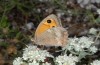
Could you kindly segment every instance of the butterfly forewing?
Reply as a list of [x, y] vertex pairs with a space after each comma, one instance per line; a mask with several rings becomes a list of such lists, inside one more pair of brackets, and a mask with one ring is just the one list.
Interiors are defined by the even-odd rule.
[[[35, 33], [35, 37], [36, 36], [42, 35], [40, 34], [52, 27], [62, 27], [61, 22], [58, 18], [56, 18], [58, 17], [53, 14], [52, 14], [48, 16], [43, 20], [42, 21], [38, 26]], [[51, 23], [47, 23], [50, 22], [51, 21]]]

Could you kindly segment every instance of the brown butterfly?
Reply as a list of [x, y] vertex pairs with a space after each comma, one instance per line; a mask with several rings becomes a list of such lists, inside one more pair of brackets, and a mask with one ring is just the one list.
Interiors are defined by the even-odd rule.
[[35, 44], [39, 45], [50, 46], [65, 46], [67, 44], [68, 34], [66, 29], [62, 27], [61, 22], [59, 18], [57, 18], [57, 16], [53, 14], [52, 14], [48, 16], [43, 20], [42, 21], [38, 26], [36, 30], [34, 40]]

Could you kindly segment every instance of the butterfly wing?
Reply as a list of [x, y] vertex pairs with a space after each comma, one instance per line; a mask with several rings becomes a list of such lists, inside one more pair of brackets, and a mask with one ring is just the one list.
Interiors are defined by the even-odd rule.
[[65, 46], [67, 44], [68, 34], [67, 32], [64, 28], [60, 27], [53, 27], [55, 28], [51, 28], [46, 31], [39, 36], [38, 36], [36, 40], [36, 44], [40, 45], [51, 46]]
[[48, 30], [50, 28], [55, 27], [59, 27], [57, 26], [61, 27], [62, 26], [61, 23], [60, 19], [58, 19], [56, 15], [52, 14], [48, 16], [43, 20], [42, 21], [38, 26], [35, 33], [35, 37], [40, 36], [38, 35], [42, 35], [40, 34], [45, 32], [44, 31]]
[[49, 46], [65, 46], [66, 42], [67, 44], [67, 39], [68, 35], [66, 30], [62, 27], [61, 22], [58, 18], [56, 18], [58, 17], [53, 14], [52, 14], [48, 16], [43, 20], [42, 21], [37, 28], [36, 32], [35, 33], [35, 44]]

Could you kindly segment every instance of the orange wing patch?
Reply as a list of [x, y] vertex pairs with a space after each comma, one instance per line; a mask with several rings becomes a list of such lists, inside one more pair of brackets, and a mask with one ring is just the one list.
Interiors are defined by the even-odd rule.
[[56, 21], [52, 19], [49, 19], [44, 22], [42, 22], [41, 26], [40, 24], [40, 28], [38, 28], [38, 30], [36, 32], [36, 36], [41, 35], [41, 33], [42, 33], [47, 30], [53, 27], [56, 27], [57, 25]]

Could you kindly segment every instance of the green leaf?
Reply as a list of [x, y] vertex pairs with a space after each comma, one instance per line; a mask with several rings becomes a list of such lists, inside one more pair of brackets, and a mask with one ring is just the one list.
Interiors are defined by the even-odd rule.
[[6, 42], [0, 42], [0, 46], [8, 47], [6, 46], [8, 46], [8, 43]]
[[82, 52], [79, 53], [79, 59], [85, 58], [86, 55], [90, 55], [87, 53], [82, 51]]
[[97, 23], [100, 23], [100, 18], [99, 16], [96, 20]]
[[8, 25], [10, 25], [6, 16], [3, 16], [0, 22], [0, 28], [5, 28], [10, 26]]

